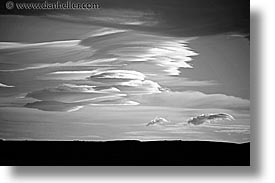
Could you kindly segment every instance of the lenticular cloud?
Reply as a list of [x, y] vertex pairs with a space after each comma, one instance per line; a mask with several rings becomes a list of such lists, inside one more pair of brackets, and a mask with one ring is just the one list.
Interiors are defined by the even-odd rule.
[[188, 124], [199, 125], [203, 124], [204, 123], [208, 123], [215, 122], [221, 120], [227, 120], [232, 121], [236, 119], [232, 116], [232, 115], [224, 113], [218, 113], [214, 114], [202, 114], [198, 116], [192, 118], [188, 120]]

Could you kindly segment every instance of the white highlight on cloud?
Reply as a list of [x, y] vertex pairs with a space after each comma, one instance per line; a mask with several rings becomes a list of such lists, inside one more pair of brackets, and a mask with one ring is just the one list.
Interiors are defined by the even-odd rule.
[[78, 100], [74, 102], [80, 103], [95, 102], [100, 102], [108, 100], [110, 101], [114, 101], [118, 99], [122, 99], [120, 98], [127, 96], [126, 94], [115, 94], [111, 95], [99, 97], [89, 98], [88, 99]]
[[[121, 86], [126, 86], [133, 87], [132, 92], [132, 94], [147, 94], [160, 93], [165, 90], [157, 83], [153, 81], [149, 80], [130, 80], [132, 81], [122, 82], [118, 84]], [[127, 91], [129, 92], [129, 88]]]
[[95, 72], [96, 71], [58, 71], [54, 72], [48, 73], [48, 75], [61, 74], [91, 74]]
[[88, 105], [95, 106], [132, 106], [139, 105], [139, 103], [134, 101], [124, 101], [126, 102], [119, 103], [117, 104], [115, 103], [111, 104], [113, 103], [107, 104], [105, 103], [103, 104], [98, 103], [100, 104], [92, 104], [94, 103]]
[[129, 30], [117, 29], [106, 27], [103, 28], [101, 28], [94, 31], [90, 33], [88, 33], [90, 34], [86, 36], [90, 37], [94, 37], [103, 36], [114, 34], [123, 32], [127, 32]]
[[140, 103], [133, 101], [127, 101], [126, 100], [125, 105], [139, 105]]
[[120, 79], [137, 80], [143, 80], [145, 79], [145, 75], [141, 73], [136, 71], [126, 70], [108, 70], [106, 71], [99, 71], [91, 75], [91, 79], [93, 77], [98, 78], [107, 79]]
[[117, 88], [113, 87], [108, 87], [102, 88], [92, 85], [85, 85], [67, 84], [63, 84], [58, 86], [57, 87], [44, 89], [39, 91], [55, 92], [62, 93], [62, 92], [67, 93], [117, 93], [121, 91]]
[[153, 54], [154, 62], [158, 63], [156, 64], [165, 68], [167, 68], [164, 71], [168, 72], [169, 75], [179, 75], [180, 73], [179, 68], [193, 68], [188, 62], [192, 61], [191, 56], [195, 56], [199, 54], [193, 51], [192, 51], [187, 47], [186, 46], [184, 41], [173, 42], [169, 41], [165, 41], [161, 47], [157, 48], [153, 48], [149, 49], [149, 52]]
[[143, 73], [131, 70], [104, 70], [102, 71], [98, 70], [94, 72], [92, 72], [90, 77], [93, 81], [95, 78], [97, 82], [106, 83], [106, 85], [109, 85], [109, 79], [113, 79], [112, 82], [113, 85], [118, 87], [121, 91], [128, 94], [137, 95], [146, 94], [159, 93], [164, 90], [158, 83], [151, 80], [146, 79], [146, 77]]
[[142, 25], [146, 23], [147, 22], [141, 21], [134, 21], [130, 22], [123, 22], [119, 24], [128, 25]]
[[34, 43], [26, 43], [8, 42], [0, 42], [0, 49], [9, 49], [20, 48], [37, 47], [43, 46], [46, 47], [66, 47], [79, 46], [79, 43], [82, 41], [80, 40], [67, 40], [63, 41], [52, 41], [48, 42]]
[[115, 87], [110, 87], [110, 88], [98, 90], [101, 92], [105, 92], [109, 93], [114, 92], [120, 92], [122, 91]]
[[75, 106], [77, 107], [73, 107], [73, 108], [68, 110], [67, 112], [74, 112], [79, 110], [84, 107], [82, 106]]
[[98, 69], [94, 70], [90, 70], [70, 71], [58, 71], [49, 73], [45, 75], [39, 77], [39, 79], [44, 80], [62, 80], [66, 81], [79, 80], [86, 80], [90, 75], [99, 71], [101, 69]]
[[8, 85], [1, 83], [0, 82], [0, 87], [10, 88], [15, 86]]

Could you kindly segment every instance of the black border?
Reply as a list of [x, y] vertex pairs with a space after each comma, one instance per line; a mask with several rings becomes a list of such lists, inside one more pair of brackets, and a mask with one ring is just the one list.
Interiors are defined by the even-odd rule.
[[151, 141], [147, 142], [133, 141], [118, 141], [98, 142], [76, 141], [0, 141], [0, 165], [11, 166], [21, 166], [25, 165], [38, 166], [64, 166], [68, 165], [73, 166], [142, 166], [150, 166], [250, 166], [250, 143], [238, 144], [217, 142], [191, 141]]

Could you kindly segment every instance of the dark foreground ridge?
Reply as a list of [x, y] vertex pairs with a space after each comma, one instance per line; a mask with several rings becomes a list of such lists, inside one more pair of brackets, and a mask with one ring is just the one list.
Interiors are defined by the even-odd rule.
[[238, 144], [217, 142], [195, 141], [151, 141], [147, 142], [133, 141], [132, 140], [126, 141], [89, 142], [83, 141], [6, 141], [0, 140], [0, 165], [57, 165], [150, 165], [155, 166], [160, 165], [164, 166], [173, 165], [212, 166], [250, 166], [250, 143]]

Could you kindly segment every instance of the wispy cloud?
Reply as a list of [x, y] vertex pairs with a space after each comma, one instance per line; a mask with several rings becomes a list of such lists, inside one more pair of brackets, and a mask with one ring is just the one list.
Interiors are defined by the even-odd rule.
[[124, 26], [122, 25], [127, 26], [127, 25], [132, 26], [143, 26], [150, 27], [155, 25], [158, 24], [158, 20], [156, 19], [155, 14], [151, 11], [144, 11], [129, 9], [117, 9], [103, 8], [105, 9], [101, 9], [98, 11], [90, 11], [90, 16], [84, 15], [85, 16], [79, 15], [74, 15], [74, 16], [66, 14], [54, 14], [56, 15], [51, 14], [45, 15], [50, 18], [56, 19], [78, 23], [86, 24], [99, 25], [106, 26], [106, 25], [118, 27], [119, 25]]
[[224, 95], [225, 94], [208, 94], [196, 91], [187, 91], [183, 92], [165, 92], [157, 94], [151, 95], [145, 95], [136, 99], [136, 100], [145, 105], [167, 106], [185, 108], [198, 108], [202, 109], [205, 108], [205, 109], [209, 108], [228, 109], [249, 109], [250, 102], [248, 100], [237, 97]]
[[9, 87], [13, 87], [15, 86], [8, 85], [1, 83], [0, 82], [0, 87], [11, 88]]
[[66, 47], [77, 46], [79, 44], [80, 40], [67, 40], [65, 41], [53, 41], [49, 42], [33, 43], [26, 43], [8, 42], [0, 42], [0, 49], [9, 49], [24, 48], [41, 47]]

